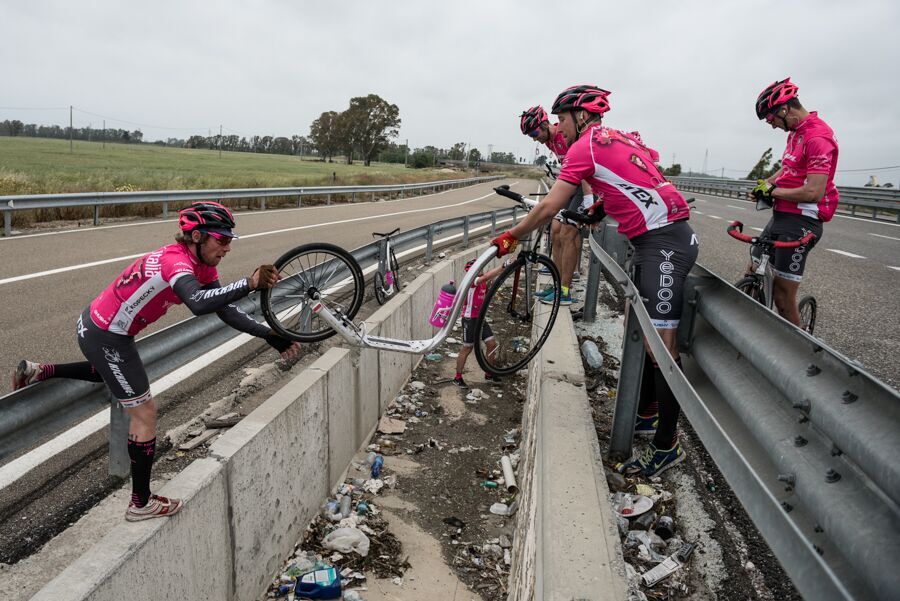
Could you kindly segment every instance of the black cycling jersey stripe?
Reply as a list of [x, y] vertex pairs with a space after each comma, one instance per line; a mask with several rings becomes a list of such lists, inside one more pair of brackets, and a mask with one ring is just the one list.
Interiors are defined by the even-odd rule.
[[194, 315], [201, 315], [216, 312], [233, 302], [248, 295], [250, 291], [248, 278], [243, 278], [223, 287], [217, 280], [205, 286], [201, 285], [199, 281], [192, 274], [187, 274], [178, 278], [172, 286], [173, 290]]

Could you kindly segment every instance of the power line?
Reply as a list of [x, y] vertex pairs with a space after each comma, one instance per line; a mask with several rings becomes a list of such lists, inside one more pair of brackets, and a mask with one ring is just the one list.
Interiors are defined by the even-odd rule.
[[845, 172], [861, 172], [868, 171], [891, 170], [900, 169], [900, 165], [895, 166], [875, 167], [870, 168], [850, 169], [841, 169], [837, 170], [838, 173]]
[[198, 127], [174, 127], [162, 126], [131, 121], [112, 117], [105, 115], [95, 113], [78, 108], [74, 109], [81, 113], [110, 120], [110, 121], [151, 128], [158, 129], [176, 131], [194, 131], [201, 130], [204, 128], [208, 128], [208, 126]]

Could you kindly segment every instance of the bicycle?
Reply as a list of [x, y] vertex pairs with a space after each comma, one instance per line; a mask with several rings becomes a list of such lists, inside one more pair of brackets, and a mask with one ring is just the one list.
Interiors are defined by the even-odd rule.
[[[460, 314], [466, 294], [457, 293], [443, 326], [432, 338], [423, 340], [399, 340], [368, 334], [364, 324], [353, 321], [362, 303], [365, 285], [361, 267], [351, 253], [335, 245], [326, 243], [311, 243], [296, 247], [282, 255], [275, 263], [280, 279], [274, 288], [261, 292], [261, 306], [264, 317], [273, 330], [285, 338], [301, 342], [317, 342], [338, 334], [353, 346], [423, 355], [432, 351], [448, 337]], [[561, 288], [559, 272], [549, 257], [536, 252], [538, 235], [531, 246], [522, 240], [522, 249], [493, 282], [487, 290], [481, 312], [476, 321], [475, 339], [479, 341], [485, 324], [490, 324], [505, 336], [489, 358], [481, 345], [475, 345], [475, 354], [480, 366], [487, 372], [502, 376], [512, 374], [526, 366], [546, 342], [558, 314]], [[531, 315], [536, 300], [533, 294], [538, 278], [535, 272], [538, 267], [546, 267], [551, 271], [549, 277], [557, 293], [553, 304], [539, 306], [547, 315], [540, 327], [537, 320], [520, 318], [522, 314]], [[491, 246], [477, 257], [472, 267], [462, 278], [458, 290], [468, 292], [479, 272], [497, 255], [497, 247]], [[527, 209], [538, 203], [510, 192]]]
[[[733, 238], [751, 245], [751, 259], [755, 267], [754, 272], [745, 276], [734, 284], [735, 287], [769, 309], [774, 311], [772, 291], [773, 287], [774, 273], [771, 263], [774, 248], [795, 248], [810, 244], [815, 238], [814, 233], [809, 233], [799, 240], [789, 241], [779, 241], [766, 236], [754, 237], [742, 233], [743, 225], [740, 221], [732, 221], [726, 231]], [[817, 301], [813, 296], [807, 295], [799, 300], [798, 307], [800, 315], [801, 329], [812, 335], [815, 327], [817, 314]], [[761, 250], [759, 258], [753, 257], [753, 247]]]
[[392, 297], [400, 291], [399, 274], [399, 265], [391, 244], [391, 237], [399, 231], [399, 227], [388, 233], [372, 233], [373, 237], [380, 237], [385, 240], [385, 247], [384, 252], [380, 252], [378, 266], [373, 278], [373, 286], [375, 298], [379, 305], [383, 305]]

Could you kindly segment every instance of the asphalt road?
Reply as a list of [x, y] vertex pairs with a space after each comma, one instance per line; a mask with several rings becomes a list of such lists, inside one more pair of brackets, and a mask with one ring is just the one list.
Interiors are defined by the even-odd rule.
[[[827, 344], [852, 359], [858, 360], [875, 376], [897, 389], [900, 384], [900, 369], [897, 358], [900, 351], [900, 225], [837, 215], [825, 225], [823, 237], [809, 255], [799, 295], [814, 295], [819, 303], [815, 334]], [[756, 212], [754, 204], [736, 199], [685, 193], [696, 198], [690, 222], [701, 240], [698, 262], [727, 281], [735, 281], [741, 277], [748, 260], [749, 246], [729, 237], [724, 229], [732, 219], [745, 223], [744, 233], [757, 235], [772, 216], [770, 211]]]
[[[171, 242], [177, 228], [174, 218], [165, 221], [133, 222], [97, 227], [87, 227], [0, 239], [0, 373], [9, 374], [20, 359], [59, 363], [84, 360], [76, 344], [75, 323], [82, 310], [135, 258]], [[304, 208], [238, 213], [236, 232], [242, 237], [233, 243], [231, 252], [218, 267], [222, 284], [251, 274], [258, 265], [271, 262], [296, 245], [319, 241], [329, 242], [351, 249], [371, 242], [373, 231], [406, 230], [443, 219], [513, 206], [512, 202], [493, 193], [492, 187], [504, 182], [498, 181], [424, 196], [384, 202], [368, 202]], [[182, 307], [173, 307], [165, 317], [143, 331], [141, 337], [189, 317], [190, 313]], [[538, 187], [536, 182], [523, 179], [516, 190], [530, 193]], [[9, 382], [7, 377], [0, 394], [6, 392]]]

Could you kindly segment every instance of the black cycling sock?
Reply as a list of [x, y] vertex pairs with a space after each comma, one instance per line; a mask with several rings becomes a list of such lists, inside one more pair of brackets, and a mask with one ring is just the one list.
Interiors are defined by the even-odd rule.
[[638, 416], [651, 417], [656, 415], [659, 411], [655, 388], [654, 369], [658, 369], [655, 363], [649, 354], [645, 354], [645, 358], [643, 370], [638, 409]]
[[93, 366], [88, 361], [63, 364], [51, 364], [52, 372], [48, 377], [57, 377], [96, 382], [103, 382], [102, 378]]
[[[656, 367], [653, 371], [656, 395], [659, 405], [659, 423], [652, 443], [657, 449], [664, 450], [672, 449], [677, 441], [677, 423], [680, 412], [680, 406], [664, 377], [660, 369]], [[682, 369], [680, 358], [675, 361], [679, 368]]]
[[150, 499], [150, 479], [152, 466], [155, 454], [156, 438], [141, 442], [132, 440], [128, 440], [128, 450], [131, 463], [132, 490], [131, 501], [136, 507], [144, 507]]

